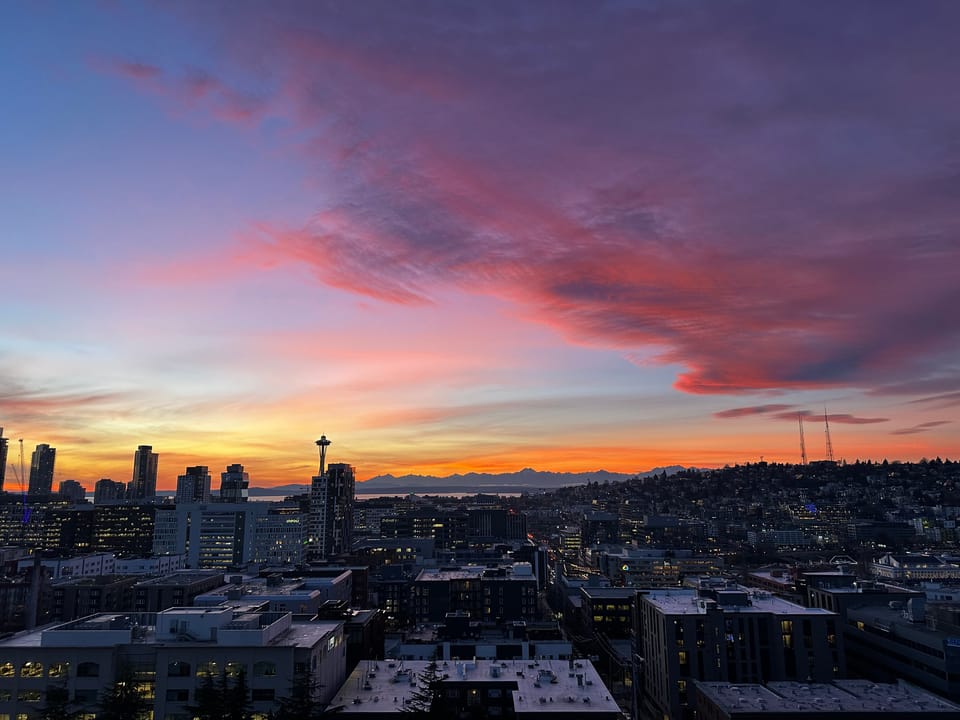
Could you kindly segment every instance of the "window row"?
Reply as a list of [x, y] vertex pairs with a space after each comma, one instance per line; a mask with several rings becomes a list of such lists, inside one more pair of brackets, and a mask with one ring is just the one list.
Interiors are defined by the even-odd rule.
[[[26, 661], [20, 665], [19, 676], [26, 678], [37, 678], [44, 677], [44, 664], [38, 661]], [[99, 677], [99, 664], [94, 662], [78, 663], [76, 677]], [[46, 671], [46, 677], [59, 678], [69, 676], [69, 663], [64, 662], [50, 664]], [[0, 677], [13, 677], [17, 675], [17, 669], [13, 662], [0, 663]]]

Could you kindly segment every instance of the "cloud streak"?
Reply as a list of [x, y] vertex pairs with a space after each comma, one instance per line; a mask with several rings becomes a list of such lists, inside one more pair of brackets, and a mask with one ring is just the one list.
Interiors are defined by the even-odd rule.
[[[266, 100], [234, 88], [205, 71], [164, 69], [140, 62], [115, 61], [115, 72], [228, 122], [258, 123], [268, 114], [284, 117], [304, 139], [300, 155], [332, 189], [316, 216], [298, 227], [265, 226], [269, 253], [308, 266], [323, 283], [391, 303], [430, 303], [435, 287], [455, 287], [509, 299], [574, 341], [630, 352], [659, 347], [658, 361], [682, 366], [676, 388], [700, 394], [839, 387], [884, 388], [908, 375], [931, 378], [960, 347], [960, 317], [941, 311], [960, 302], [953, 270], [960, 261], [956, 127], [960, 99], [931, 89], [949, 86], [960, 69], [960, 56], [945, 29], [960, 19], [956, 4], [929, 2], [919, 14], [890, 3], [790, 6], [744, 3], [722, 8], [710, 3], [626, 8], [620, 4], [438, 5], [420, 13], [401, 3], [356, 3], [331, 12], [316, 4], [284, 3], [266, 25], [259, 14], [240, 9], [226, 18], [207, 7], [180, 11], [184, 21], [214, 31], [230, 74], [262, 88], [265, 62], [271, 67]], [[897, 293], [880, 293], [893, 276]]]

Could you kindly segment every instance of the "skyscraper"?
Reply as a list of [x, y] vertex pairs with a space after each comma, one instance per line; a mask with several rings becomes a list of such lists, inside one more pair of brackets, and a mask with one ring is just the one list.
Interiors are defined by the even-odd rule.
[[175, 500], [176, 503], [209, 503], [211, 498], [211, 478], [207, 466], [194, 466], [186, 468], [185, 474], [178, 476]]
[[225, 472], [221, 473], [220, 496], [220, 502], [247, 502], [249, 494], [249, 474], [244, 472], [243, 465], [239, 464], [232, 464], [227, 467]]
[[126, 487], [122, 481], [114, 481], [108, 478], [104, 478], [96, 481], [94, 492], [94, 504], [99, 505], [107, 503], [114, 503], [124, 500]]
[[47, 444], [38, 444], [32, 455], [28, 487], [28, 494], [32, 495], [41, 494], [50, 494], [52, 490], [56, 449], [51, 447]]
[[132, 480], [128, 486], [128, 497], [132, 499], [151, 498], [156, 496], [157, 471], [158, 467], [158, 454], [151, 451], [153, 446], [145, 445], [140, 445], [135, 454]]
[[8, 439], [3, 437], [3, 428], [0, 426], [0, 492], [3, 491], [7, 462], [8, 448]]
[[349, 550], [352, 539], [354, 494], [355, 490], [355, 469], [347, 463], [333, 463], [323, 472], [312, 478], [310, 505], [310, 559], [326, 559]]

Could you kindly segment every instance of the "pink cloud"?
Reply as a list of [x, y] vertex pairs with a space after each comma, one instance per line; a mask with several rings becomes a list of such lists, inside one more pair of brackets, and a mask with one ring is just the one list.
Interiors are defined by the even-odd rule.
[[[955, 127], [960, 100], [930, 88], [951, 86], [960, 66], [946, 22], [914, 22], [914, 16], [891, 6], [871, 12], [866, 34], [860, 10], [824, 4], [750, 14], [704, 6], [657, 11], [624, 8], [446, 7], [413, 14], [396, 5], [359, 3], [331, 13], [318, 5], [283, 5], [270, 24], [241, 8], [216, 24], [231, 85], [198, 70], [184, 76], [137, 63], [119, 63], [119, 72], [225, 121], [254, 123], [266, 114], [283, 116], [304, 136], [300, 158], [331, 188], [315, 217], [291, 228], [264, 221], [264, 240], [246, 261], [303, 264], [323, 283], [390, 303], [430, 303], [435, 289], [454, 287], [508, 298], [573, 341], [624, 351], [658, 347], [657, 361], [681, 365], [675, 388], [701, 394], [846, 387], [889, 393], [907, 382], [931, 382], [944, 376], [960, 347], [960, 316], [943, 311], [960, 303], [954, 268], [959, 264]], [[266, 63], [273, 76], [266, 98], [241, 90], [259, 83]], [[208, 28], [211, 8], [200, 7], [185, 17]], [[856, 424], [886, 421], [840, 414], [830, 420]], [[955, 18], [957, 10], [946, 4], [928, 12]]]

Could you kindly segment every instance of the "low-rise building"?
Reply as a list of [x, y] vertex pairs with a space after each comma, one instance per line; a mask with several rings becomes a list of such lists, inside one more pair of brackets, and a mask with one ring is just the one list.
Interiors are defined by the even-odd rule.
[[189, 717], [188, 707], [197, 701], [197, 690], [212, 678], [226, 677], [228, 683], [243, 675], [249, 688], [252, 711], [263, 718], [276, 707], [276, 700], [289, 695], [296, 679], [310, 675], [312, 697], [319, 705], [328, 703], [345, 678], [345, 649], [341, 622], [294, 622], [290, 613], [275, 613], [224, 607], [182, 607], [158, 613], [101, 614], [43, 629], [21, 633], [0, 641], [0, 717], [32, 717], [44, 706], [48, 689], [54, 685], [65, 690], [79, 712], [95, 713], [102, 692], [129, 671], [133, 671], [141, 696], [152, 701], [153, 718]]
[[361, 663], [337, 692], [331, 706], [344, 716], [361, 720], [386, 720], [405, 716], [417, 707], [418, 690], [422, 691], [430, 673], [429, 665], [433, 665], [438, 676], [437, 699], [443, 717], [469, 716], [484, 717], [545, 718], [569, 720], [620, 720], [622, 713], [589, 660], [486, 661], [482, 660], [428, 662], [424, 661], [387, 661]]

